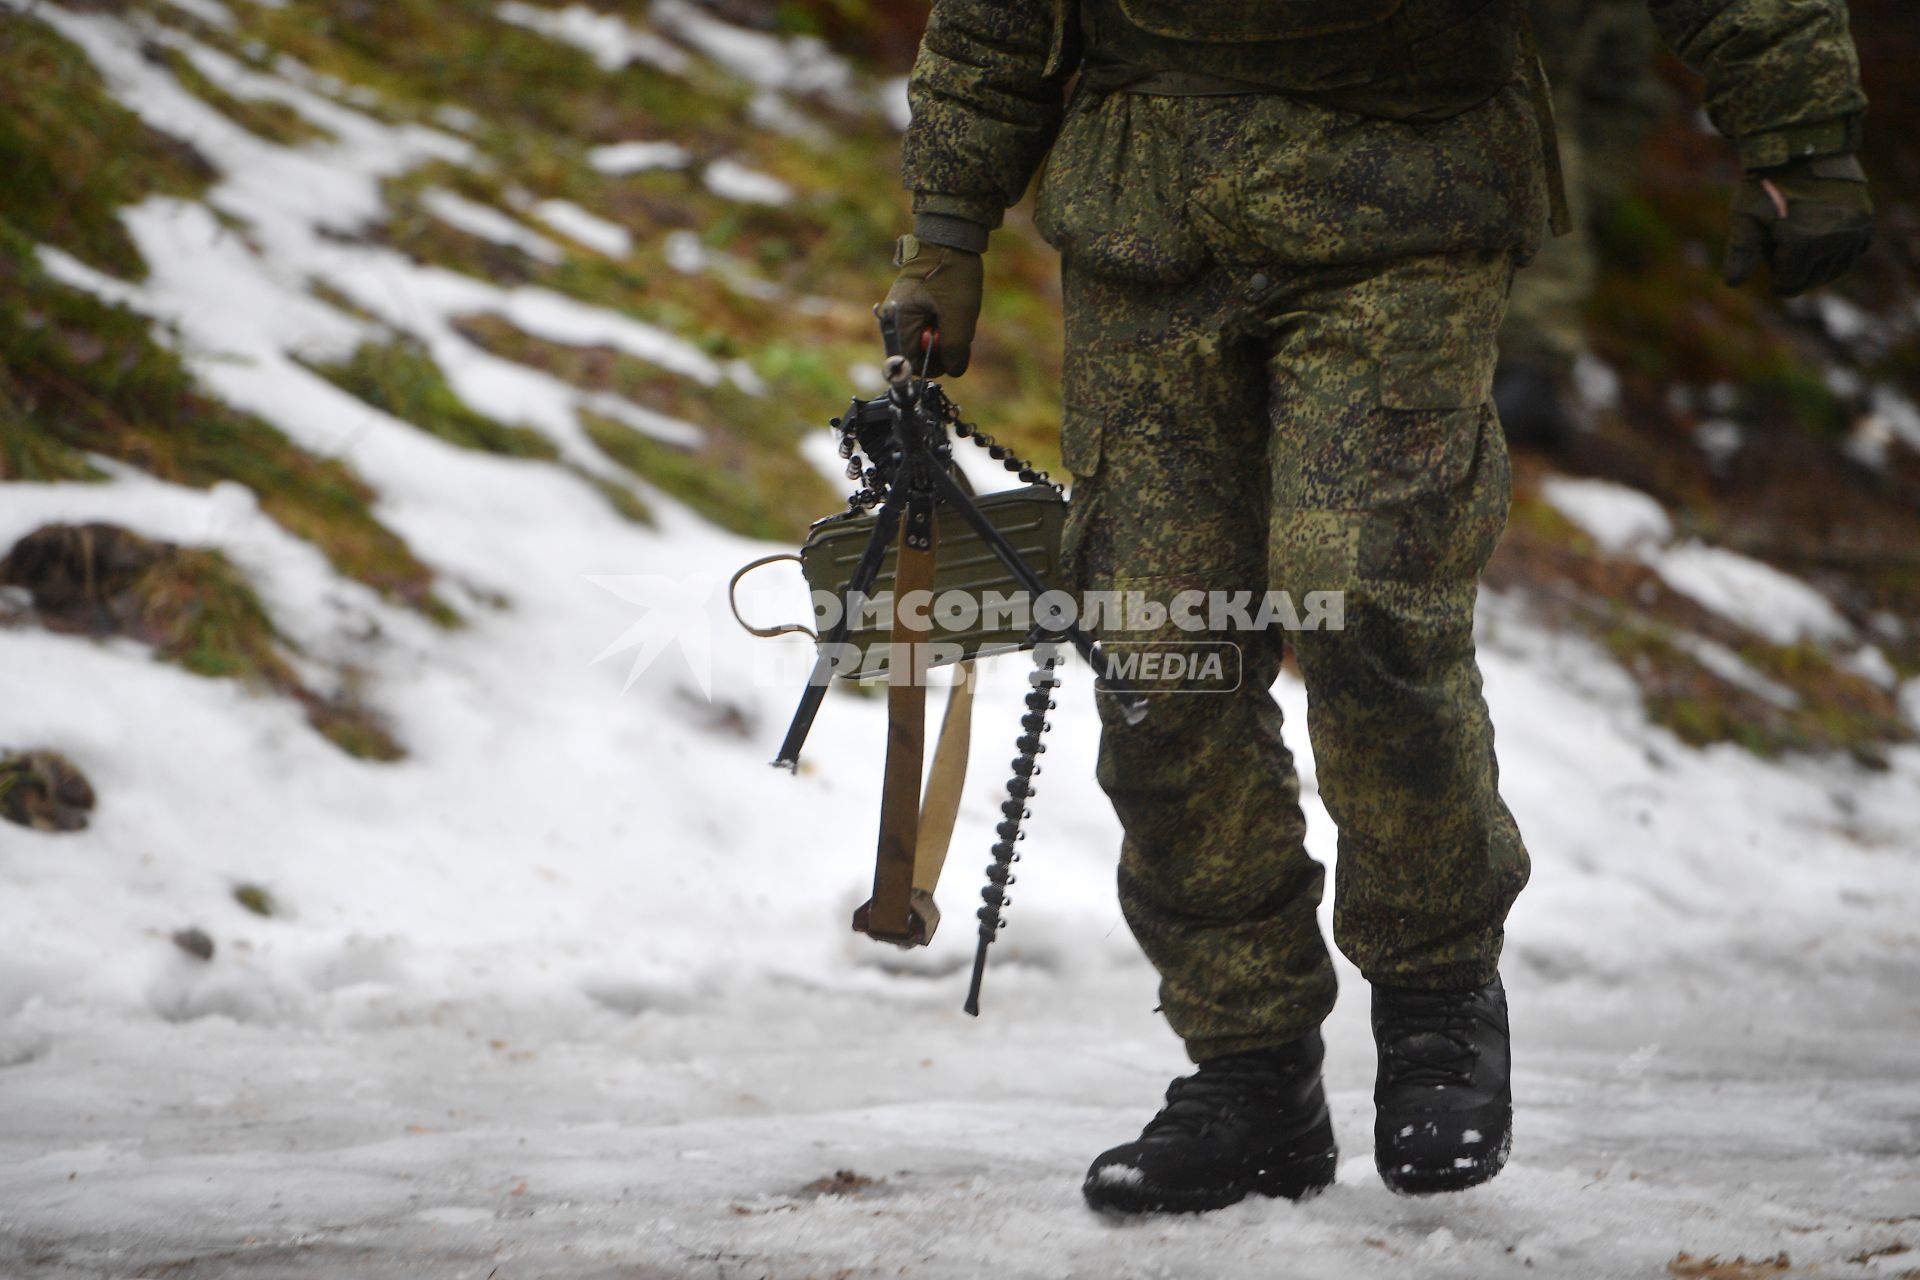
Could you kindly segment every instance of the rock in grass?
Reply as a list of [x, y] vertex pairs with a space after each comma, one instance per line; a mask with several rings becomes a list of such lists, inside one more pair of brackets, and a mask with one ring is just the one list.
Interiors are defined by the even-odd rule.
[[77, 766], [60, 753], [40, 750], [0, 753], [0, 818], [38, 830], [50, 832], [71, 832], [85, 829], [97, 797], [91, 784]]
[[94, 523], [82, 525], [56, 524], [44, 526], [20, 539], [0, 562], [0, 583], [27, 591], [42, 623], [51, 629], [70, 633], [113, 634], [125, 630], [138, 608], [127, 597], [144, 574], [164, 559], [171, 548], [113, 525]]
[[0, 560], [0, 591], [27, 596], [27, 615], [52, 631], [95, 636], [121, 635], [151, 646], [159, 658], [208, 678], [236, 678], [293, 698], [305, 707], [310, 724], [342, 750], [359, 759], [389, 762], [404, 758], [405, 751], [381, 718], [350, 695], [327, 697], [306, 688], [281, 650], [291, 644], [277, 632], [263, 603], [240, 569], [220, 552], [149, 539], [113, 524], [59, 524], [44, 525], [19, 540]]
[[152, 540], [113, 524], [48, 524], [20, 539], [0, 561], [0, 584], [28, 590], [39, 622], [54, 631], [102, 636], [120, 634], [153, 646], [159, 656], [201, 675], [242, 677], [287, 690], [298, 682], [276, 650], [277, 637], [263, 604], [243, 575], [222, 553]]

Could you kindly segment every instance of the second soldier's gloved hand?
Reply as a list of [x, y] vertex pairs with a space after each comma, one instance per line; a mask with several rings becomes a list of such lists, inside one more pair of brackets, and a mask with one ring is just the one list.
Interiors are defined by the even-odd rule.
[[[983, 265], [981, 254], [962, 249], [928, 242], [910, 234], [900, 237], [894, 263], [901, 271], [885, 302], [899, 304], [898, 320], [904, 353], [914, 368], [929, 377], [958, 376], [967, 369], [982, 299]], [[922, 334], [935, 330], [939, 338], [930, 353], [923, 351]]]
[[1772, 292], [1778, 297], [1791, 297], [1838, 278], [1854, 265], [1871, 242], [1873, 218], [1865, 174], [1855, 156], [1833, 155], [1793, 161], [1786, 165], [1748, 174], [1734, 198], [1732, 224], [1725, 262], [1725, 279], [1730, 286], [1743, 284], [1763, 260], [1770, 267]]

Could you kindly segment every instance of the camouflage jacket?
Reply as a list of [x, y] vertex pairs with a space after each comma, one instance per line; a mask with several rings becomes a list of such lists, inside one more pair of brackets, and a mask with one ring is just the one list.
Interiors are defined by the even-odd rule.
[[[1074, 0], [933, 0], [931, 18], [908, 86], [913, 116], [903, 151], [903, 174], [923, 236], [952, 244], [1000, 223], [1005, 209], [1019, 200], [1051, 146], [1062, 120], [1064, 87], [1078, 64]], [[1763, 170], [1799, 157], [1852, 151], [1857, 145], [1859, 118], [1866, 106], [1844, 0], [1645, 0], [1668, 46], [1705, 80], [1705, 104], [1713, 124], [1735, 141], [1744, 167]], [[1196, 57], [1203, 62], [1208, 46], [1195, 44]], [[1206, 73], [1214, 68], [1197, 64], [1187, 69]], [[964, 234], [954, 238], [955, 219]]]

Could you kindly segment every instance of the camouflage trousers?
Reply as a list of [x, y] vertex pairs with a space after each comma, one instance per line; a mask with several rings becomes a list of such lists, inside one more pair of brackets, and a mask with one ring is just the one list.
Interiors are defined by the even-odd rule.
[[1065, 456], [1077, 476], [1067, 546], [1084, 591], [1140, 591], [1164, 603], [1181, 592], [1344, 592], [1344, 629], [1294, 632], [1105, 631], [1106, 638], [1167, 646], [1222, 639], [1241, 646], [1245, 675], [1233, 691], [1158, 692], [1146, 720], [1130, 727], [1104, 695], [1098, 775], [1125, 828], [1118, 882], [1125, 918], [1161, 977], [1162, 1009], [1195, 1060], [1285, 1042], [1316, 1026], [1332, 1008], [1336, 982], [1316, 918], [1325, 872], [1307, 853], [1298, 779], [1270, 690], [1290, 642], [1305, 680], [1319, 791], [1339, 830], [1334, 930], [1338, 945], [1371, 981], [1426, 988], [1480, 984], [1496, 972], [1507, 910], [1529, 874], [1521, 837], [1502, 799], [1472, 636], [1476, 579], [1504, 526], [1511, 487], [1504, 441], [1486, 396], [1512, 270], [1508, 253], [1476, 252], [1400, 258], [1358, 266], [1212, 267], [1177, 283], [1124, 282], [1066, 265]]

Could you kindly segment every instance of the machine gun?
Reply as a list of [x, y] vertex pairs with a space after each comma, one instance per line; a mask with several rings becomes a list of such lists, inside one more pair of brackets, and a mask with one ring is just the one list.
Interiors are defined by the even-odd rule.
[[[849, 478], [860, 482], [846, 512], [815, 523], [798, 558], [817, 599], [828, 594], [840, 604], [831, 627], [817, 637], [817, 659], [774, 764], [793, 771], [831, 679], [887, 676], [889, 731], [872, 896], [853, 916], [854, 930], [905, 947], [927, 945], [940, 920], [931, 896], [945, 860], [964, 776], [974, 659], [991, 653], [1030, 648], [1036, 660], [978, 917], [979, 935], [965, 1010], [976, 1017], [988, 948], [1001, 929], [1038, 763], [1065, 641], [1101, 673], [1108, 670], [1097, 643], [1082, 630], [1045, 577], [1058, 572], [1065, 501], [1060, 486], [965, 421], [940, 385], [915, 374], [901, 347], [895, 307], [880, 311], [887, 392], [871, 400], [853, 399], [845, 416], [833, 419]], [[984, 608], [979, 626], [940, 627], [911, 607], [937, 591], [967, 591], [983, 602], [1009, 584], [1030, 603], [1025, 627], [996, 626]], [[1025, 488], [975, 498], [955, 468], [950, 434], [973, 442], [1025, 483]], [[927, 670], [951, 661], [962, 664], [922, 805]], [[1146, 699], [1126, 682], [1108, 677], [1101, 683], [1131, 723], [1145, 717]], [[890, 596], [888, 628], [857, 626], [870, 603]], [[783, 555], [755, 561], [735, 574], [734, 585], [748, 572]], [[806, 628], [753, 629], [759, 635]]]

